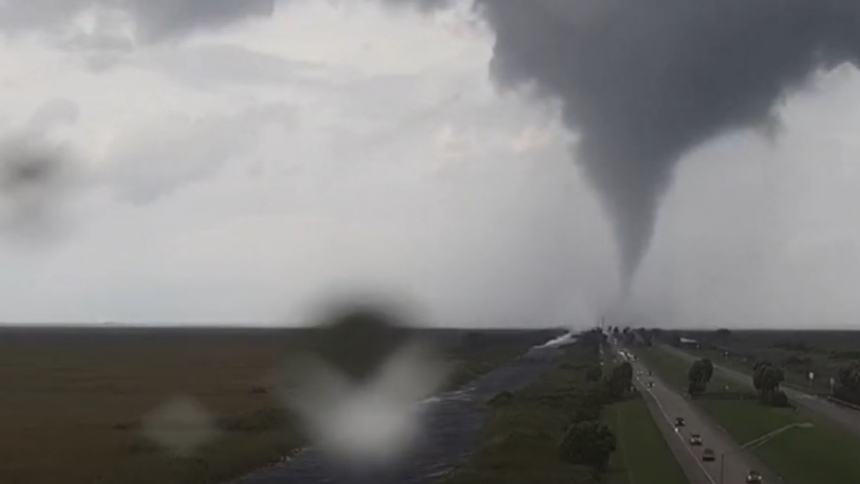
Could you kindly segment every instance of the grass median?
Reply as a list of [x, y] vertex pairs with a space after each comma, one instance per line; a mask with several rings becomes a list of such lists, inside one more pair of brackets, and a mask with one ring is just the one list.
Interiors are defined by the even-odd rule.
[[[590, 484], [598, 482], [590, 469], [566, 463], [559, 458], [558, 447], [586, 385], [585, 374], [588, 367], [597, 362], [597, 355], [584, 348], [576, 346], [569, 350], [561, 365], [525, 389], [509, 396], [504, 404], [489, 405], [491, 415], [484, 431], [483, 443], [471, 458], [447, 477], [442, 484]], [[617, 445], [604, 481], [610, 484], [684, 484], [688, 482], [674, 458], [642, 399], [636, 398], [605, 407], [603, 418], [616, 435]]]
[[607, 483], [612, 484], [648, 484], [652, 483], [671, 484], [685, 484], [689, 482], [672, 454], [670, 449], [654, 420], [644, 400], [639, 397], [608, 406], [603, 417], [617, 437], [617, 449], [612, 458]]
[[[812, 422], [815, 427], [791, 429], [762, 445], [751, 450], [761, 461], [782, 478], [785, 484], [817, 484], [827, 482], [860, 482], [860, 440], [827, 420], [805, 411], [764, 406], [755, 399], [740, 399], [735, 397], [740, 393], [752, 391], [722, 377], [716, 371], [705, 395], [694, 400], [696, 404], [739, 443], [743, 444], [777, 429], [796, 423]], [[666, 383], [681, 391], [686, 388], [687, 374], [690, 362], [658, 348], [651, 348], [639, 353], [646, 363], [664, 379]]]

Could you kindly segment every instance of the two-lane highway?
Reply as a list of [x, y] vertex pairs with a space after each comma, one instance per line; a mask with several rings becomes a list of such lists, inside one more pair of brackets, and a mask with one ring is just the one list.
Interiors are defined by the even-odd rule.
[[[781, 481], [767, 470], [753, 457], [729, 437], [727, 433], [714, 424], [685, 398], [669, 387], [656, 375], [649, 375], [648, 369], [640, 361], [630, 361], [634, 369], [634, 383], [645, 398], [655, 420], [666, 438], [670, 448], [692, 484], [742, 484], [746, 482], [747, 473], [752, 469], [757, 470], [764, 476], [764, 483], [775, 484]], [[702, 458], [703, 452], [706, 448], [714, 450], [715, 460], [706, 462]], [[689, 443], [692, 434], [701, 435], [702, 446], [694, 446]], [[675, 427], [675, 421], [678, 416], [685, 420], [684, 427]]]

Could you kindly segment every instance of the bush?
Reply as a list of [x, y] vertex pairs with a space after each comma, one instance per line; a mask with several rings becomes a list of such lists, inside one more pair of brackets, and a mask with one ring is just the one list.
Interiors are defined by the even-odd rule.
[[572, 424], [565, 433], [559, 447], [559, 453], [562, 460], [572, 464], [587, 465], [600, 472], [604, 472], [608, 466], [610, 456], [616, 447], [616, 438], [610, 429], [604, 424], [595, 420], [588, 420]]

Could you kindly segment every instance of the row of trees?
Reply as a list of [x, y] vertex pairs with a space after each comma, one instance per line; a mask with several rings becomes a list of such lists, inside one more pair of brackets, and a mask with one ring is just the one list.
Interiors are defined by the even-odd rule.
[[[759, 394], [759, 399], [763, 404], [777, 406], [788, 406], [789, 402], [785, 393], [780, 390], [780, 386], [784, 379], [784, 373], [782, 369], [765, 360], [755, 362], [753, 369], [753, 385]], [[688, 371], [688, 392], [692, 398], [705, 392], [714, 372], [714, 365], [710, 359], [705, 358], [694, 361]], [[856, 381], [860, 384], [860, 372]]]
[[655, 328], [651, 329], [647, 328], [634, 328], [626, 327], [622, 328], [616, 327], [610, 327], [609, 330], [612, 334], [614, 338], [622, 342], [628, 346], [652, 346], [653, 342], [661, 336], [662, 330]]
[[596, 365], [587, 370], [586, 377], [589, 387], [572, 413], [571, 422], [559, 446], [560, 457], [571, 464], [589, 466], [597, 473], [603, 473], [607, 470], [610, 457], [617, 445], [615, 435], [600, 419], [604, 406], [626, 397], [632, 390], [633, 367], [629, 363], [625, 362], [616, 366], [604, 377], [601, 367]]

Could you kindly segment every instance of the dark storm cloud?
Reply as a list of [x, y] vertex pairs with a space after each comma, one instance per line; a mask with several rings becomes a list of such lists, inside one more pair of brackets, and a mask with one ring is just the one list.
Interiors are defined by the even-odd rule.
[[[621, 256], [621, 267], [625, 282], [631, 278], [650, 243], [661, 197], [670, 185], [675, 166], [681, 157], [707, 140], [731, 130], [753, 128], [769, 131], [777, 125], [773, 110], [790, 91], [801, 88], [813, 73], [845, 62], [856, 63], [860, 54], [860, 0], [473, 0], [496, 35], [491, 71], [499, 86], [532, 86], [545, 95], [561, 101], [566, 126], [580, 135], [576, 157], [612, 219]], [[92, 5], [117, 8], [131, 15], [139, 40], [171, 39], [199, 29], [220, 27], [249, 18], [271, 15], [276, 5], [290, 5], [290, 0], [22, 0], [0, 4], [0, 26], [55, 24]], [[450, 5], [455, 0], [376, 0], [390, 6], [411, 6], [427, 12]]]
[[[774, 109], [789, 92], [802, 87], [812, 74], [845, 62], [856, 64], [860, 55], [860, 2], [853, 0], [475, 0], [496, 36], [491, 73], [500, 86], [529, 86], [562, 102], [564, 122], [579, 135], [577, 158], [612, 219], [620, 249], [622, 276], [629, 282], [650, 242], [661, 196], [669, 188], [675, 164], [687, 152], [706, 141], [731, 130], [753, 128], [773, 132]], [[425, 10], [446, 2], [416, 0]]]

